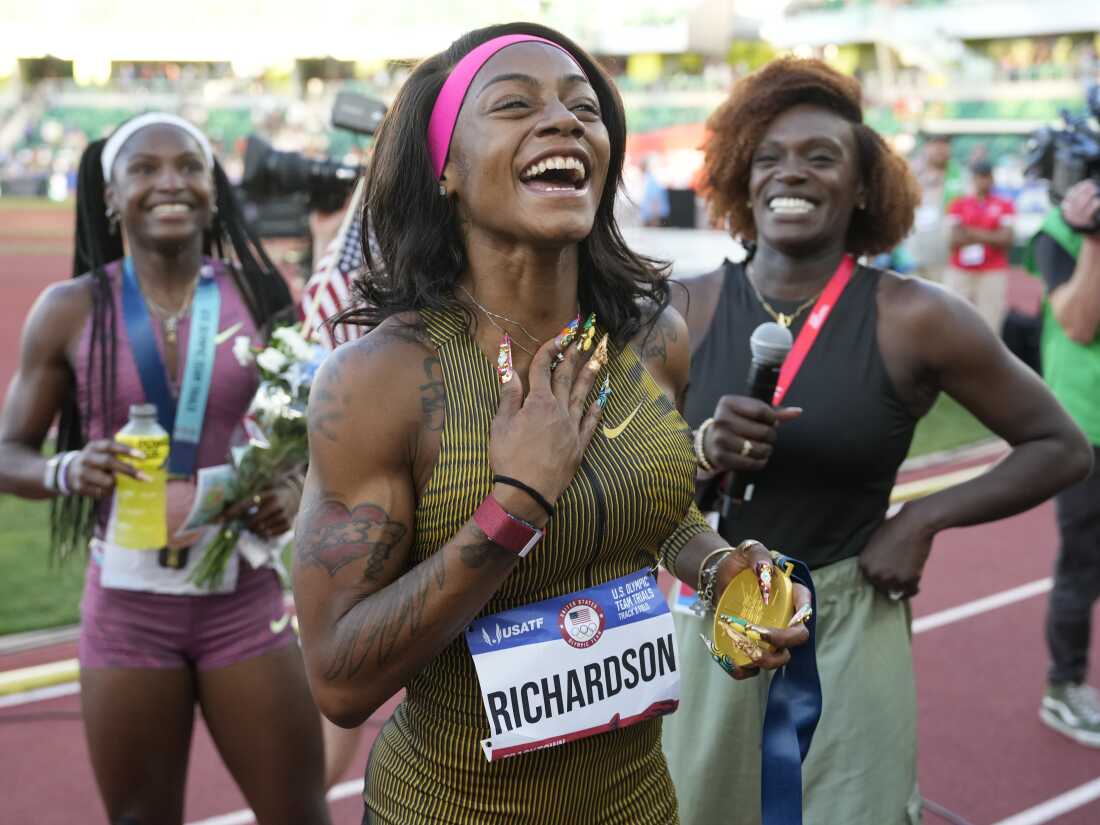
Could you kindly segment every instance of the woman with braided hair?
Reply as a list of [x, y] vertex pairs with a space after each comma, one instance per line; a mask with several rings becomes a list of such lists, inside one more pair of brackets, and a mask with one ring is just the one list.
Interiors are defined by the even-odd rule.
[[[261, 823], [328, 823], [323, 791], [321, 733], [275, 570], [234, 559], [215, 593], [201, 590], [187, 580], [202, 552], [202, 536], [174, 537], [194, 497], [194, 471], [225, 462], [232, 433], [251, 400], [259, 376], [234, 358], [232, 340], [241, 335], [258, 342], [262, 329], [292, 303], [288, 287], [245, 226], [227, 180], [204, 135], [193, 124], [172, 115], [148, 114], [124, 123], [108, 140], [91, 143], [82, 158], [77, 197], [77, 246], [72, 280], [51, 286], [40, 296], [25, 322], [19, 367], [6, 396], [0, 423], [0, 490], [28, 498], [52, 498], [51, 538], [54, 555], [63, 558], [91, 547], [83, 600], [80, 645], [82, 711], [93, 769], [111, 823], [181, 823], [189, 746], [197, 701], [220, 753]], [[125, 459], [131, 450], [114, 440], [132, 405], [187, 398], [199, 390], [208, 398], [197, 414], [180, 406], [174, 418], [197, 415], [197, 437], [172, 428], [165, 548], [133, 550], [115, 545], [109, 530], [117, 476], [141, 477]], [[263, 540], [288, 531], [300, 490], [290, 485], [274, 488], [238, 507], [251, 533]], [[40, 452], [52, 423], [59, 414], [58, 453], [48, 460]], [[200, 313], [212, 323], [192, 322]]]

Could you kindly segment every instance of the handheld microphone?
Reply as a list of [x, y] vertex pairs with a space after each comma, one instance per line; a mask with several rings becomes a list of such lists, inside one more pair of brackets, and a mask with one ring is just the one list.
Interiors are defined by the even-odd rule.
[[[771, 404], [783, 363], [793, 344], [791, 333], [786, 327], [774, 322], [768, 322], [757, 327], [749, 340], [752, 357], [747, 383], [747, 395]], [[726, 475], [722, 497], [721, 515], [725, 519], [731, 518], [743, 502], [750, 499], [752, 494], [751, 474], [731, 471]]]

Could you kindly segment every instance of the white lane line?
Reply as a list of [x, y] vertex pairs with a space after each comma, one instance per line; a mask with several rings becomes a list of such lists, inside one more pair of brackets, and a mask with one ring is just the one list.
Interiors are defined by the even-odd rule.
[[[230, 813], [188, 823], [186, 825], [248, 825], [255, 822], [254, 816], [250, 809], [242, 809]], [[354, 779], [337, 784], [328, 791], [326, 798], [331, 802], [363, 794], [364, 779]]]
[[921, 617], [913, 621], [912, 630], [914, 634], [920, 633], [953, 623], [1048, 592], [1052, 587], [1052, 578], [1038, 580], [970, 602]]
[[995, 823], [995, 825], [1042, 825], [1066, 813], [1100, 798], [1100, 777], [1087, 783], [1033, 807]]
[[62, 684], [52, 685], [32, 690], [0, 697], [0, 708], [12, 707], [35, 702], [47, 700], [79, 693], [79, 682], [71, 682]]

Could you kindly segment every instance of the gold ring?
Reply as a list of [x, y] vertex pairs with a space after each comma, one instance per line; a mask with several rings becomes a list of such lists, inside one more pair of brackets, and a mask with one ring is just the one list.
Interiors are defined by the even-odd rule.
[[262, 496], [258, 494], [253, 496], [252, 502], [255, 506], [259, 506], [262, 502]]
[[740, 455], [743, 457], [747, 457], [751, 454], [753, 447], [753, 443], [749, 439], [745, 439], [740, 449]]

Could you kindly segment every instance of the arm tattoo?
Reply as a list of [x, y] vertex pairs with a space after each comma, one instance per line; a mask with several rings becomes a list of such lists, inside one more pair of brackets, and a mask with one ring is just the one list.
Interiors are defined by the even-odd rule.
[[338, 500], [326, 498], [303, 512], [302, 522], [297, 532], [299, 539], [295, 544], [296, 559], [304, 566], [313, 565], [323, 567], [331, 577], [346, 565], [366, 559], [362, 579], [376, 581], [394, 549], [407, 532], [406, 526], [391, 519], [386, 511], [373, 503], [363, 503], [351, 509]]
[[669, 343], [675, 343], [678, 339], [678, 334], [674, 324], [670, 321], [665, 319], [662, 314], [644, 340], [642, 347], [642, 361], [658, 361], [663, 365], [667, 363]]
[[484, 566], [488, 561], [497, 548], [492, 542], [485, 540], [485, 541], [464, 545], [460, 547], [460, 557], [467, 568], [478, 569]]
[[347, 350], [338, 350], [331, 358], [331, 364], [326, 364], [323, 381], [311, 390], [308, 411], [308, 429], [310, 434], [319, 434], [334, 442], [338, 440], [333, 427], [339, 425], [344, 418], [346, 408], [350, 399], [350, 392], [344, 384], [344, 360], [347, 356]]
[[372, 594], [370, 602], [361, 602], [345, 615], [337, 627], [334, 656], [323, 677], [329, 682], [341, 678], [352, 681], [370, 659], [380, 668], [391, 659], [395, 649], [415, 638], [422, 628], [425, 610], [433, 587], [441, 591], [445, 581], [445, 559], [443, 553], [437, 553], [399, 578], [383, 592]]
[[440, 359], [436, 356], [430, 356], [423, 361], [423, 368], [427, 379], [426, 383], [420, 384], [422, 410], [424, 415], [425, 426], [431, 431], [438, 432], [443, 430], [446, 417], [446, 392]]

